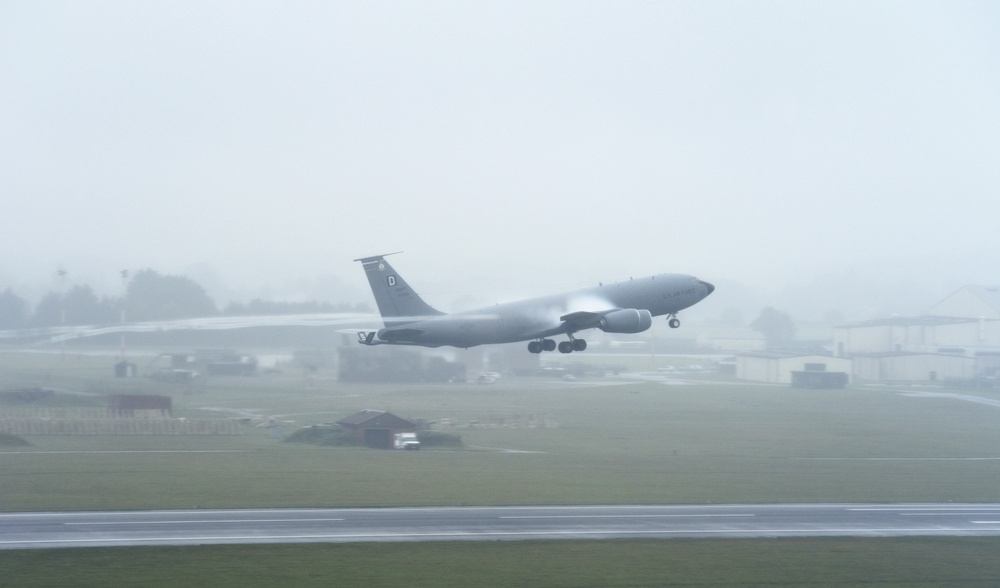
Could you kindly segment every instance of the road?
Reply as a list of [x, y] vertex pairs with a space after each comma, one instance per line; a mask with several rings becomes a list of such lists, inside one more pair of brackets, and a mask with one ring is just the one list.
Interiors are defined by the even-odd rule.
[[713, 537], [739, 538], [829, 536], [977, 536], [1000, 535], [1000, 503], [986, 504], [822, 504], [530, 507], [446, 507], [359, 509], [176, 510], [168, 511], [34, 513], [0, 513], [0, 549], [96, 546], [346, 542], [434, 541]]

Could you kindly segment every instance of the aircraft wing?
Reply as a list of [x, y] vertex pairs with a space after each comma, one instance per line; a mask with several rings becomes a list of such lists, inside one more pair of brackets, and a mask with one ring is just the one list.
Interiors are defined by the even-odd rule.
[[619, 309], [612, 308], [605, 311], [594, 312], [590, 311], [580, 311], [574, 312], [561, 316], [560, 319], [570, 332], [598, 327], [606, 315]]
[[0, 340], [9, 339], [21, 339], [52, 343], [97, 336], [122, 333], [156, 333], [172, 331], [205, 331], [232, 330], [259, 327], [327, 327], [371, 322], [372, 318], [371, 314], [353, 313], [319, 313], [315, 314], [259, 316], [228, 316], [127, 323], [108, 325], [69, 326], [40, 329], [29, 329], [9, 331], [0, 331]]
[[606, 332], [617, 333], [638, 333], [647, 330], [652, 325], [652, 316], [649, 310], [632, 308], [613, 308], [605, 311], [594, 312], [590, 311], [583, 311], [573, 312], [562, 316], [563, 326], [567, 333], [572, 333], [583, 329], [598, 328]]
[[559, 316], [559, 323], [551, 327], [545, 328], [530, 335], [530, 338], [542, 338], [549, 337], [561, 334], [572, 333], [583, 330], [593, 328], [599, 328], [604, 317], [610, 313], [614, 312], [619, 309], [612, 308], [604, 311], [577, 311]]

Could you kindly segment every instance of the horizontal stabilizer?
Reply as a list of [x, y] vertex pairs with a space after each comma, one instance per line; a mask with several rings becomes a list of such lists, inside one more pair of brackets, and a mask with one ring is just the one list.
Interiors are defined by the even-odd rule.
[[374, 331], [358, 331], [357, 334], [359, 343], [366, 345], [376, 345], [383, 343], [376, 337], [378, 332]]
[[391, 253], [383, 254], [354, 259], [354, 261], [362, 262], [363, 266], [367, 265], [371, 263], [376, 263], [381, 260], [388, 256], [397, 254], [402, 252], [400, 251]]

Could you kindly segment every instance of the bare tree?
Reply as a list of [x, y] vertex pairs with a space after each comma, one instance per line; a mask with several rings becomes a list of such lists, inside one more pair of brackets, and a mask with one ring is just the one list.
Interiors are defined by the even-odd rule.
[[777, 349], [795, 340], [796, 327], [790, 316], [771, 307], [764, 307], [757, 319], [750, 324], [752, 329], [763, 334], [766, 340], [768, 349]]
[[26, 325], [28, 318], [28, 305], [26, 301], [15, 294], [9, 287], [0, 294], [0, 329], [17, 329]]

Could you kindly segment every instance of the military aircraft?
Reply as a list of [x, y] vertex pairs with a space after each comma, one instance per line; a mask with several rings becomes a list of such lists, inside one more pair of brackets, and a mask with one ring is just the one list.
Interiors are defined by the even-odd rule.
[[[358, 342], [365, 345], [393, 344], [432, 347], [448, 346], [467, 348], [481, 345], [529, 341], [527, 348], [533, 354], [557, 349], [562, 353], [586, 350], [587, 341], [574, 336], [580, 331], [595, 328], [611, 333], [640, 333], [650, 328], [654, 316], [666, 315], [671, 328], [679, 327], [678, 312], [699, 302], [715, 290], [712, 284], [686, 274], [662, 274], [592, 287], [572, 292], [527, 299], [464, 312], [445, 314], [428, 305], [386, 260], [384, 254], [356, 259], [362, 264], [384, 323], [384, 328], [374, 331], [358, 331]], [[557, 343], [550, 337], [565, 335], [568, 340]]]

